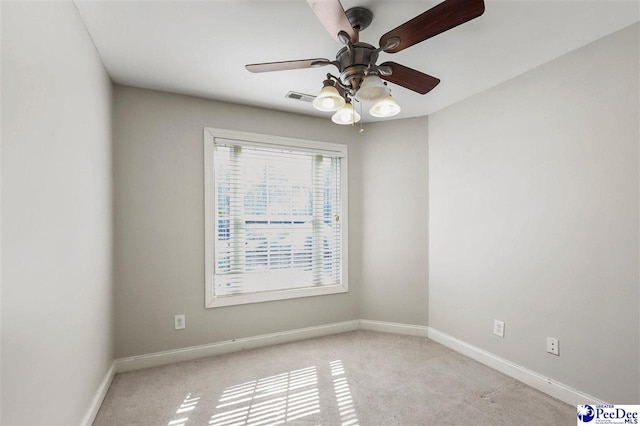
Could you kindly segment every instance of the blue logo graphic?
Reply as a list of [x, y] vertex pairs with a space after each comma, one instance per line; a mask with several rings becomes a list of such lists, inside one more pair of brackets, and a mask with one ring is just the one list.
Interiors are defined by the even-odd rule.
[[595, 415], [595, 411], [592, 406], [588, 405], [583, 405], [578, 407], [577, 415], [578, 419], [585, 423], [591, 422], [594, 419]]

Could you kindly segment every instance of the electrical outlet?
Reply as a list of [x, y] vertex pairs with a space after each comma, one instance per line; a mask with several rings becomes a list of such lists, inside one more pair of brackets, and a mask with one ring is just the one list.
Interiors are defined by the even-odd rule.
[[184, 314], [179, 314], [181, 315], [175, 315], [174, 320], [174, 324], [175, 330], [178, 330], [183, 329], [186, 327], [185, 316]]
[[549, 337], [547, 339], [547, 352], [554, 355], [559, 356], [559, 340], [555, 338]]
[[494, 335], [504, 338], [504, 331], [505, 325], [504, 321], [494, 320], [494, 327], [493, 331]]

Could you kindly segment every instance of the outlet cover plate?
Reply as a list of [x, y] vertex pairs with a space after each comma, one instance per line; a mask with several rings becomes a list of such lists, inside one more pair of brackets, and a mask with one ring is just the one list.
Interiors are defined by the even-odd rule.
[[175, 330], [177, 330], [184, 329], [186, 326], [185, 319], [185, 315], [183, 314], [179, 314], [181, 315], [175, 315], [174, 320], [174, 326]]
[[547, 337], [547, 352], [554, 355], [559, 356], [559, 340], [555, 338], [551, 337]]
[[494, 327], [493, 331], [494, 335], [504, 338], [504, 331], [505, 325], [504, 321], [494, 320]]

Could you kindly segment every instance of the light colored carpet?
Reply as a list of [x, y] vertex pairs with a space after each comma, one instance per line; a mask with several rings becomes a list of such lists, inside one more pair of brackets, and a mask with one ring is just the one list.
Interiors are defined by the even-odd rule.
[[153, 425], [184, 426], [199, 425], [222, 426], [292, 424], [303, 425], [345, 426], [436, 425], [576, 425], [576, 407], [570, 406], [434, 342], [424, 338], [366, 331], [358, 331], [229, 354], [116, 375], [93, 425]]

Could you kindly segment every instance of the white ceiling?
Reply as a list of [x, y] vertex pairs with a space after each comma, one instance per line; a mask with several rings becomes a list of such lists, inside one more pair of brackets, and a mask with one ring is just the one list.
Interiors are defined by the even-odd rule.
[[[77, 6], [109, 74], [116, 83], [317, 116], [331, 116], [314, 110], [310, 103], [286, 99], [285, 95], [289, 90], [316, 95], [327, 72], [338, 73], [332, 66], [318, 68], [255, 74], [245, 71], [244, 64], [311, 58], [333, 58], [340, 47], [326, 32], [304, 0], [133, 1], [75, 0]], [[442, 83], [431, 92], [423, 96], [390, 83], [393, 95], [402, 108], [399, 118], [427, 115], [634, 23], [640, 19], [640, 3], [636, 0], [504, 1], [487, 0], [485, 13], [476, 19], [396, 54], [381, 52], [379, 62], [394, 61], [439, 78]], [[364, 6], [374, 13], [373, 23], [361, 33], [360, 40], [377, 46], [381, 35], [439, 3], [435, 1], [410, 1], [342, 0], [343, 7]], [[365, 121], [374, 121], [367, 115], [365, 105]]]

